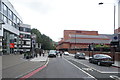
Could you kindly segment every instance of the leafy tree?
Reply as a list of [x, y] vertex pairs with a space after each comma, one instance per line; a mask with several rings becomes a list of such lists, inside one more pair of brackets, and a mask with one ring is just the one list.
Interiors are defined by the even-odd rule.
[[44, 34], [40, 34], [42, 33], [38, 30], [34, 28], [31, 30], [32, 35], [33, 33], [36, 34], [36, 42], [40, 44], [41, 44], [41, 48], [45, 50], [55, 49], [54, 43], [55, 43], [52, 39]]

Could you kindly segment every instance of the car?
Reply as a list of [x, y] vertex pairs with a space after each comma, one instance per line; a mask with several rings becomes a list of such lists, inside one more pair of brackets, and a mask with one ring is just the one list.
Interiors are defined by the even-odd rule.
[[48, 57], [56, 57], [57, 53], [56, 55], [56, 50], [50, 50], [48, 54]]
[[64, 55], [69, 55], [69, 52], [64, 52]]
[[94, 55], [92, 56], [94, 57], [90, 57], [89, 60], [90, 63], [94, 63], [100, 66], [100, 65], [104, 65], [111, 66], [113, 64], [113, 60], [109, 55], [103, 54], [96, 54]]
[[85, 59], [85, 53], [77, 52], [74, 57], [74, 58], [81, 59]]

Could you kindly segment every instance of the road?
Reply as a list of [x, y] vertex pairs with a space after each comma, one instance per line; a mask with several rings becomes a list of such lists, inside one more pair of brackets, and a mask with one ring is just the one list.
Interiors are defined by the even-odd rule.
[[116, 80], [114, 79], [118, 80], [119, 76], [118, 72], [118, 68], [110, 67], [100, 66], [93, 64], [89, 63], [88, 60], [84, 60], [74, 59], [73, 57], [69, 56], [63, 56], [65, 57], [60, 58], [62, 57], [53, 58], [49, 58], [49, 62], [47, 66], [48, 67], [46, 67], [35, 74], [29, 77], [30, 78], [61, 78], [59, 79], [63, 78], [61, 79], [66, 78], [64, 79], [68, 78], [71, 79], [71, 78], [75, 79], [86, 80]]
[[85, 73], [81, 70], [78, 68], [77, 68], [66, 60], [65, 58], [58, 57], [56, 58], [51, 58], [50, 57], [49, 62], [46, 68], [32, 76], [29, 78], [79, 78], [83, 79], [92, 78], [92, 77]]

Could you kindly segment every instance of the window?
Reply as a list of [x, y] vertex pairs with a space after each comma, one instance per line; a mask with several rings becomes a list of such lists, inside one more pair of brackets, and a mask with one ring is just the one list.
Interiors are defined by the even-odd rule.
[[7, 16], [8, 9], [6, 5], [4, 3], [3, 5], [3, 13]]
[[19, 30], [22, 31], [23, 31], [23, 27], [19, 27]]
[[26, 28], [25, 31], [26, 32], [31, 32], [31, 29], [30, 28]]
[[13, 17], [12, 19], [12, 14], [13, 14], [11, 10], [9, 8], [8, 12], [8, 16], [12, 21]]
[[8, 23], [8, 21], [7, 17], [3, 16], [3, 18], [4, 22]]
[[17, 28], [15, 23], [13, 23], [13, 25], [16, 29]]
[[26, 41], [24, 41], [24, 45], [26, 45]]
[[13, 22], [16, 23], [17, 22], [17, 18], [16, 15], [13, 15]]
[[8, 20], [8, 22], [12, 27], [13, 24], [11, 20]]
[[17, 17], [17, 23], [20, 23], [20, 21]]

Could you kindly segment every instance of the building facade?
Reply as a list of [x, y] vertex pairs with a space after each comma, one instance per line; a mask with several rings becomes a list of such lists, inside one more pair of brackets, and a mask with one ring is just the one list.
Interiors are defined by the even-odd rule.
[[19, 48], [20, 52], [23, 52], [21, 53], [26, 52], [30, 52], [31, 48], [31, 26], [27, 24], [20, 24], [19, 29], [20, 34], [19, 37]]
[[98, 34], [98, 31], [89, 31], [75, 30], [64, 30], [64, 37], [63, 38], [59, 43], [57, 47], [57, 49], [62, 50], [88, 50], [90, 44], [94, 44], [94, 47], [96, 45], [97, 46], [104, 45], [105, 46], [109, 46], [111, 41], [110, 37], [109, 39], [110, 35], [109, 36], [108, 38], [107, 36], [102, 34]]
[[2, 20], [5, 24], [0, 25], [2, 26], [0, 32], [0, 37], [1, 35], [0, 40], [2, 42], [1, 46], [2, 44], [2, 50], [3, 54], [11, 54], [19, 51], [19, 46], [18, 48], [19, 44], [18, 46], [19, 40], [19, 24], [24, 22], [22, 22], [22, 19], [14, 8], [12, 4], [7, 0], [0, 0], [0, 20]]

